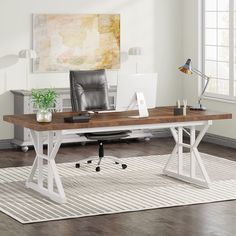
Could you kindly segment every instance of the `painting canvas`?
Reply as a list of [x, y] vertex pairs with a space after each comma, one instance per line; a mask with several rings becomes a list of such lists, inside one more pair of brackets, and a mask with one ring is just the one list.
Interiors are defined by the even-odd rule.
[[33, 72], [65, 72], [71, 70], [113, 69], [118, 69], [120, 66], [120, 14], [35, 14], [33, 17], [33, 46], [37, 54], [37, 59], [34, 60], [33, 65]]

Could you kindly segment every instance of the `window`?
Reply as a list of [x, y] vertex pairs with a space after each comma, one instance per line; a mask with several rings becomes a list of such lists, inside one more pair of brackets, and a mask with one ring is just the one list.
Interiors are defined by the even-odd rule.
[[203, 0], [203, 41], [202, 45], [203, 59], [203, 63], [202, 67], [205, 74], [211, 77], [211, 79], [208, 87], [206, 93], [207, 96], [215, 97], [219, 97], [232, 100], [236, 100], [236, 0]]

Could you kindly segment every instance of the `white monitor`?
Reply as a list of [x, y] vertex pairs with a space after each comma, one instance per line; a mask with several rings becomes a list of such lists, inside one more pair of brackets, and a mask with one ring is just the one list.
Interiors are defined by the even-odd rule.
[[[124, 111], [129, 109], [130, 104], [136, 93], [142, 93], [144, 96], [146, 103], [147, 108], [152, 108], [156, 107], [157, 84], [157, 74], [155, 73], [150, 73], [146, 74], [123, 74], [119, 75], [118, 80], [117, 87], [116, 108], [117, 111]], [[138, 109], [138, 106], [131, 108], [135, 110]]]

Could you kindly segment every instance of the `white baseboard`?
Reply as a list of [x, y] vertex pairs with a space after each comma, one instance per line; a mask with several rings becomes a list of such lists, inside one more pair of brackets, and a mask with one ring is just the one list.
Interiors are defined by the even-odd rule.
[[172, 137], [172, 135], [170, 131], [170, 129], [166, 128], [167, 129], [162, 129], [152, 130], [151, 133], [153, 136], [153, 137], [160, 138], [168, 137]]
[[12, 140], [10, 139], [3, 139], [5, 140], [0, 140], [0, 150], [5, 149], [12, 149], [17, 147], [13, 144], [12, 145]]
[[206, 142], [219, 145], [222, 146], [233, 148], [236, 148], [236, 139], [230, 138], [229, 137], [225, 137], [213, 134], [208, 133], [204, 136], [203, 141]]

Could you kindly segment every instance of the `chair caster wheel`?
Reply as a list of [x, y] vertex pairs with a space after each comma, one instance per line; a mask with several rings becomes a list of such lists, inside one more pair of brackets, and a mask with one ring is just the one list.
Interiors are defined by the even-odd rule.
[[20, 148], [22, 149], [21, 150], [26, 153], [29, 149], [29, 147], [28, 146], [24, 146]]
[[100, 171], [100, 167], [98, 167], [100, 166], [96, 167], [95, 171], [96, 169], [96, 172], [99, 172]]
[[75, 166], [76, 168], [80, 168], [80, 163], [76, 163]]
[[127, 167], [127, 165], [126, 164], [122, 164], [122, 169], [126, 169]]
[[92, 160], [88, 160], [87, 163], [88, 164], [92, 163]]
[[115, 162], [115, 164], [119, 164], [119, 162]]

